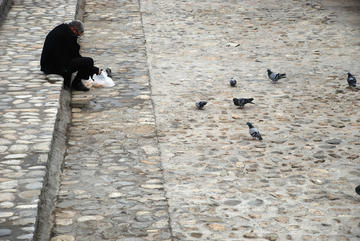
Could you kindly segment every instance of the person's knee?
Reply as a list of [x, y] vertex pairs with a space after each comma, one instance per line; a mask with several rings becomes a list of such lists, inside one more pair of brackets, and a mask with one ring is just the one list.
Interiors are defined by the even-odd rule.
[[83, 57], [83, 60], [86, 65], [86, 66], [91, 67], [95, 66], [94, 65], [94, 60], [92, 58], [88, 57]]

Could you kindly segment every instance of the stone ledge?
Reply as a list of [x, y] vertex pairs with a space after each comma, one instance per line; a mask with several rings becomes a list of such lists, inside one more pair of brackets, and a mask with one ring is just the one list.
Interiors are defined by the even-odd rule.
[[64, 79], [61, 75], [53, 74], [50, 74], [46, 75], [46, 78], [49, 83], [55, 83], [61, 81], [65, 80]]
[[85, 93], [81, 91], [73, 91], [72, 94], [73, 92], [71, 103], [71, 107], [76, 108], [80, 108], [84, 107], [89, 104], [90, 100], [94, 99], [93, 98], [93, 96], [89, 94]]

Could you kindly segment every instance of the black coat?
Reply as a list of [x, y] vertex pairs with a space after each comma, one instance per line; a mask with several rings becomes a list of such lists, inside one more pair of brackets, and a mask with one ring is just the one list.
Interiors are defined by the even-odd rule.
[[68, 24], [61, 24], [50, 31], [46, 37], [43, 48], [40, 61], [41, 69], [45, 74], [59, 74], [65, 77], [66, 70], [68, 67], [70, 60], [74, 58], [81, 57], [79, 52], [80, 46], [77, 42], [77, 37], [71, 30]]

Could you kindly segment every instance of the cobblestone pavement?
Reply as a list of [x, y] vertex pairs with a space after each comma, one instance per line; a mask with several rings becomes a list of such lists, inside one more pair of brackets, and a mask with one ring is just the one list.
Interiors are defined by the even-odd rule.
[[53, 241], [60, 240], [85, 240], [89, 241], [108, 240], [130, 241], [153, 240], [170, 240], [168, 207], [164, 191], [162, 170], [157, 142], [156, 129], [150, 90], [143, 32], [138, 2], [133, 0], [116, 2], [87, 0], [85, 10], [84, 21], [86, 25], [86, 31], [82, 43], [84, 55], [94, 56], [95, 63], [102, 68], [111, 67], [116, 85], [112, 88], [95, 88], [85, 94], [74, 93], [73, 104], [89, 95], [92, 99], [87, 106], [80, 108], [73, 108], [72, 124], [69, 130], [69, 144], [64, 166], [55, 214], [55, 224]]
[[51, 28], [60, 23], [71, 20], [75, 14], [76, 1], [72, 0], [60, 1], [15, 0], [13, 5], [5, 20], [0, 27], [0, 171], [0, 240], [32, 240], [37, 213], [39, 196], [43, 183], [50, 144], [52, 139], [57, 112], [59, 105], [59, 96], [62, 84], [49, 84], [39, 70], [39, 60], [45, 35]]
[[[347, 1], [322, 1], [324, 8], [314, 1], [312, 7], [304, 1], [249, 1], [205, 1], [141, 0], [147, 47], [160, 148], [172, 229], [175, 240], [360, 240], [360, 215], [359, 198], [353, 190], [360, 183], [359, 132], [360, 121], [359, 108], [360, 92], [347, 88], [346, 74], [349, 70], [359, 76], [360, 68], [358, 61], [360, 51], [359, 3]], [[280, 80], [278, 84], [272, 84], [265, 73], [267, 68], [280, 72], [286, 72], [289, 78]], [[253, 97], [256, 105], [248, 105], [243, 109], [236, 109], [232, 102], [233, 97]], [[246, 121], [252, 122], [262, 133], [264, 140], [260, 142], [250, 139]], [[196, 110], [193, 103], [203, 99], [209, 102], [202, 111]], [[231, 88], [228, 81], [232, 77], [238, 80], [237, 88]]]
[[[347, 88], [346, 75], [348, 71], [360, 77], [360, 42], [359, 5], [354, 1], [326, 1], [302, 1], [258, 0], [228, 1], [206, 0], [199, 1], [151, 0], [104, 1], [88, 0], [85, 9], [85, 36], [81, 37], [83, 55], [93, 57], [99, 67], [112, 67], [116, 84], [114, 88], [98, 88], [84, 94], [73, 92], [73, 116], [56, 209], [52, 241], [97, 240], [143, 241], [152, 240], [360, 240], [360, 200], [353, 189], [360, 184], [359, 153], [359, 91]], [[61, 84], [49, 85], [39, 71], [38, 62], [44, 36], [54, 26], [73, 17], [76, 2], [17, 1], [0, 30], [0, 91], [0, 240], [31, 240], [35, 222], [37, 205], [58, 105]], [[255, 104], [238, 110], [232, 103], [232, 97], [253, 97]], [[267, 68], [286, 73], [288, 77], [273, 85], [266, 75]], [[248, 135], [247, 121], [252, 122], [263, 134], [263, 142], [254, 140]], [[196, 110], [193, 103], [203, 99], [209, 102], [202, 111]], [[239, 80], [236, 88], [228, 87], [231, 76]], [[76, 106], [81, 100], [90, 98], [88, 105]]]

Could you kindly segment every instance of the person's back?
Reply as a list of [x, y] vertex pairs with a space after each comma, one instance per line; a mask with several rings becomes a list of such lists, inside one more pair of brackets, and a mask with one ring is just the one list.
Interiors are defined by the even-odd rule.
[[77, 42], [77, 37], [71, 30], [68, 24], [61, 24], [50, 31], [45, 40], [40, 62], [41, 70], [46, 74], [59, 74], [65, 77], [66, 71], [71, 60], [77, 57], [81, 57], [79, 53], [80, 47]]

